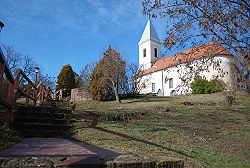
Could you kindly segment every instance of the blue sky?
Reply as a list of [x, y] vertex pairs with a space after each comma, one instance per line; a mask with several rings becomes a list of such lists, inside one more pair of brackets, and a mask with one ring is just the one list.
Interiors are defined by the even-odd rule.
[[[144, 16], [142, 12], [143, 8], [140, 0], [0, 0], [0, 19], [5, 25], [0, 35], [0, 43], [2, 43], [13, 46], [15, 50], [31, 56], [42, 68], [43, 72], [56, 77], [59, 73], [63, 65], [70, 64], [74, 71], [78, 73], [86, 64], [100, 60], [104, 51], [108, 49], [109, 44], [116, 49], [118, 49], [128, 62], [138, 62], [138, 43], [140, 39], [147, 21], [148, 16]], [[165, 23], [160, 17], [152, 20], [161, 42], [164, 38], [164, 33]]]

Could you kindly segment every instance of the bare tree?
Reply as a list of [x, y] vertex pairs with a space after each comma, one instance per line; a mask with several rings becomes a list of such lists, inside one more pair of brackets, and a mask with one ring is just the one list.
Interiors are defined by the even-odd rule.
[[[24, 55], [21, 53], [15, 51], [13, 47], [8, 45], [2, 44], [2, 48], [7, 62], [12, 73], [13, 75], [19, 67], [20, 68], [21, 68], [26, 75], [27, 76], [35, 82], [36, 73], [35, 72], [35, 67], [39, 67], [32, 58], [28, 55]], [[40, 67], [40, 72], [39, 72], [37, 81], [40, 82], [42, 82], [48, 86], [52, 89], [55, 89], [55, 78], [50, 76], [47, 74], [43, 74]], [[20, 85], [21, 83], [22, 87], [26, 87], [27, 81], [25, 81], [23, 77], [20, 80]]]
[[145, 71], [142, 71], [143, 68], [138, 66], [138, 64], [136, 63], [130, 63], [127, 67], [127, 68], [126, 72], [127, 70], [128, 75], [127, 75], [129, 79], [131, 82], [132, 83], [128, 83], [132, 86], [130, 92], [135, 95], [135, 94], [139, 94], [142, 89], [146, 87], [147, 83], [150, 80], [142, 80], [141, 76], [142, 76]]
[[43, 75], [41, 72], [38, 78], [38, 81], [43, 83], [43, 85], [47, 86], [45, 87], [50, 87], [51, 90], [55, 91], [56, 89], [56, 78], [52, 76], [48, 75], [50, 74]]
[[23, 56], [23, 59], [21, 68], [23, 71], [27, 76], [31, 76], [33, 79], [35, 76], [35, 67], [39, 67], [38, 66], [33, 60], [32, 57], [31, 57], [27, 55]]
[[250, 5], [248, 1], [242, 0], [170, 0], [166, 1], [158, 0], [143, 0], [144, 14], [148, 14], [154, 17], [159, 16], [166, 19], [167, 27], [166, 37], [163, 44], [165, 48], [169, 50], [173, 49], [177, 49], [181, 50], [188, 45], [197, 46], [203, 43], [207, 39], [215, 41], [223, 45], [234, 54], [234, 61], [239, 74], [237, 80], [239, 85], [244, 88], [249, 92], [249, 72], [250, 68], [249, 47], [249, 36], [248, 32], [249, 28], [249, 19]]
[[13, 75], [19, 67], [20, 68], [21, 68], [25, 74], [29, 77], [34, 78], [35, 76], [35, 67], [39, 66], [33, 61], [32, 57], [31, 57], [27, 55], [24, 56], [23, 54], [15, 51], [13, 47], [8, 45], [2, 44], [3, 51], [6, 58], [6, 60]]
[[95, 67], [96, 63], [94, 62], [89, 64], [88, 64], [81, 70], [80, 71], [80, 77], [82, 81], [83, 85], [83, 87], [86, 87], [89, 91], [90, 83], [90, 77]]
[[3, 52], [5, 57], [10, 70], [13, 74], [14, 74], [17, 69], [21, 66], [22, 62], [22, 57], [23, 57], [21, 53], [16, 52], [12, 46], [7, 46], [9, 45], [2, 44], [2, 46]]

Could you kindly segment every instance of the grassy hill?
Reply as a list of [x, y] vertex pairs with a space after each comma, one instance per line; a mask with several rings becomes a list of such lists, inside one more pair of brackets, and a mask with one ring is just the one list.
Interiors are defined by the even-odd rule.
[[250, 127], [249, 123], [250, 119], [250, 96], [245, 93], [238, 93], [236, 100], [232, 107], [228, 108], [224, 106], [225, 97], [222, 92], [217, 94], [167, 97], [145, 96], [141, 96], [137, 98], [123, 100], [121, 104], [114, 102], [101, 102], [90, 100], [72, 103], [71, 107], [74, 111], [74, 126], [73, 130], [75, 138], [97, 146], [118, 150], [135, 154], [139, 156], [155, 157], [156, 156], [165, 156], [179, 158], [185, 160], [185, 167], [250, 167]]

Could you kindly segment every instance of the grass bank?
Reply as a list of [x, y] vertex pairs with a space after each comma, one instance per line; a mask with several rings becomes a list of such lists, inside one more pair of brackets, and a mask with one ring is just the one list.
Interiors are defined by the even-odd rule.
[[249, 124], [250, 118], [250, 96], [244, 93], [239, 93], [234, 104], [231, 108], [226, 108], [224, 105], [225, 96], [221, 93], [206, 95], [197, 95], [169, 97], [141, 96], [137, 98], [123, 100], [121, 104], [114, 102], [101, 102], [90, 100], [72, 103], [71, 107], [74, 111], [74, 138], [78, 139], [97, 146], [132, 153], [141, 156], [153, 157], [160, 156], [165, 156], [179, 158], [185, 160], [185, 167], [250, 167], [250, 128]]
[[7, 148], [12, 145], [17, 143], [17, 142], [21, 141], [23, 137], [22, 134], [16, 131], [9, 129], [5, 129], [7, 128], [0, 127], [0, 151], [1, 151]]

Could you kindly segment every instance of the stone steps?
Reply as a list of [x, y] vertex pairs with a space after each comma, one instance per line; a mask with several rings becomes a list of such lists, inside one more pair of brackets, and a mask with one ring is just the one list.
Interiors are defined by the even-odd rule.
[[63, 111], [64, 115], [66, 113], [71, 113], [71, 110], [66, 109], [62, 108], [48, 106], [48, 107], [43, 106], [39, 106], [35, 108], [34, 107], [30, 107], [18, 106], [18, 110], [24, 112], [32, 112], [36, 113], [34, 112], [45, 113], [62, 113]]
[[[67, 124], [67, 121], [63, 119], [61, 119], [65, 117], [64, 116], [60, 119], [61, 118], [55, 118], [57, 119], [53, 118], [53, 119], [49, 117], [45, 116], [47, 117], [38, 118], [36, 114], [33, 114], [33, 116], [30, 116], [30, 115], [27, 117], [16, 116], [15, 118], [18, 122], [23, 123], [41, 123], [56, 124]], [[16, 124], [18, 123], [13, 123]]]
[[60, 119], [66, 119], [67, 115], [63, 114], [65, 113], [61, 113], [45, 112], [23, 112], [22, 110], [22, 114], [18, 114], [14, 117], [17, 118], [27, 117], [40, 118], [45, 118]]
[[42, 130], [43, 131], [49, 130], [64, 131], [68, 130], [71, 127], [67, 125], [57, 124], [41, 123], [20, 123], [17, 122], [12, 125], [17, 129], [15, 130], [22, 131], [22, 129], [34, 129], [38, 131]]
[[55, 106], [52, 106], [44, 104], [35, 108], [33, 107], [18, 106], [13, 118], [14, 118], [13, 121], [12, 125], [14, 129], [18, 131], [23, 133], [26, 137], [64, 137], [69, 134], [71, 127], [71, 118], [72, 116], [71, 111], [66, 108], [67, 107], [67, 103], [65, 103], [65, 108], [59, 108]]
[[62, 137], [66, 137], [68, 136], [67, 133], [60, 131], [43, 130], [32, 129], [22, 129], [22, 133], [26, 136], [24, 137], [31, 138], [37, 137], [42, 138], [49, 138]]

